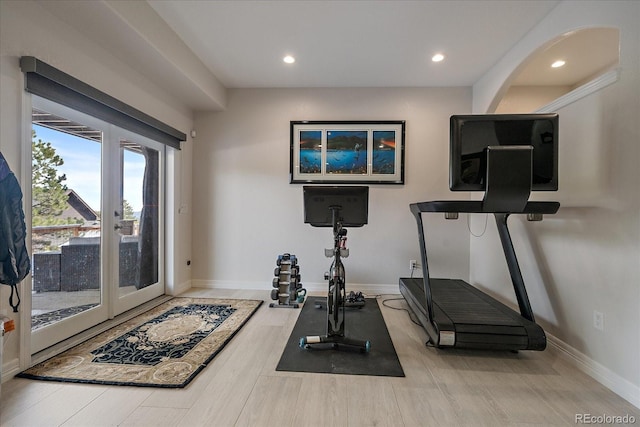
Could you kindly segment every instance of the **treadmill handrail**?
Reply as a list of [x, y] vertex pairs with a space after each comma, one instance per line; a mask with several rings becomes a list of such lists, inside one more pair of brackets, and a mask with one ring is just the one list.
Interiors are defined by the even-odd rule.
[[418, 230], [420, 253], [423, 276], [423, 286], [425, 298], [425, 302], [424, 306], [426, 307], [428, 320], [432, 325], [434, 322], [433, 302], [430, 281], [429, 283], [430, 278], [427, 258], [426, 243], [422, 218], [421, 211], [413, 209], [414, 205], [410, 205], [413, 214], [416, 220]]
[[426, 308], [429, 322], [434, 323], [433, 298], [431, 289], [426, 247], [426, 242], [422, 217], [422, 212], [435, 213], [439, 212], [450, 213], [456, 212], [471, 213], [490, 213], [494, 214], [505, 257], [518, 303], [521, 315], [530, 321], [535, 322], [533, 313], [518, 263], [507, 224], [509, 214], [555, 214], [560, 207], [560, 203], [547, 201], [539, 202], [527, 202], [525, 206], [521, 212], [497, 212], [484, 210], [483, 201], [452, 201], [436, 201], [422, 202], [410, 204], [410, 210], [416, 219], [418, 230], [423, 276], [423, 282]]
[[503, 250], [509, 271], [520, 312], [523, 317], [535, 323], [535, 320], [519, 265], [517, 259], [508, 227], [507, 222], [509, 214], [500, 214], [496, 213], [494, 215], [499, 236], [502, 244]]
[[433, 201], [421, 202], [410, 204], [410, 209], [412, 213], [421, 212], [463, 213], [498, 213], [521, 214], [555, 214], [559, 209], [561, 203], [552, 201], [541, 201], [527, 202], [522, 211], [498, 212], [484, 209], [483, 201], [474, 201], [444, 200], [442, 201]]

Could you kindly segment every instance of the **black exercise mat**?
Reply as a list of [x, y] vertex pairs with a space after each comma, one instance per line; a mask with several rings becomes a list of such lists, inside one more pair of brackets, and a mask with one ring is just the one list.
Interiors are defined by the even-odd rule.
[[[399, 361], [376, 299], [367, 298], [365, 306], [361, 308], [345, 308], [345, 335], [350, 338], [370, 341], [372, 347], [368, 353], [350, 350], [339, 350], [327, 348], [316, 348], [308, 349], [300, 348], [299, 343], [301, 337], [313, 335], [325, 335], [327, 327], [326, 297], [308, 297], [302, 309], [276, 369], [278, 371], [311, 372], [322, 373], [404, 377], [404, 372]], [[321, 309], [315, 307], [316, 300], [322, 305]]]

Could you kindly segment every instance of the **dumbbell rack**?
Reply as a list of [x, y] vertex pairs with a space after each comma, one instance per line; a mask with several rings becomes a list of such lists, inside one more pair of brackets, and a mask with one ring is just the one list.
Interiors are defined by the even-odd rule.
[[273, 288], [271, 292], [271, 299], [277, 301], [270, 304], [269, 307], [284, 308], [299, 308], [298, 296], [298, 292], [303, 290], [300, 280], [300, 269], [295, 255], [286, 253], [278, 256], [276, 262], [277, 266], [274, 271], [275, 277], [272, 282]]

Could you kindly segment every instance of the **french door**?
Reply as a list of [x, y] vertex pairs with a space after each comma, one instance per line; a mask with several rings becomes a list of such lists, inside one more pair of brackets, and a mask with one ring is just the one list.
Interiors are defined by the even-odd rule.
[[163, 261], [163, 233], [164, 145], [82, 113], [36, 96], [32, 96], [32, 284], [32, 318], [31, 351], [35, 353], [158, 296], [164, 294]]
[[113, 314], [117, 315], [148, 301], [164, 293], [164, 280], [161, 267], [164, 263], [162, 258], [164, 245], [162, 232], [164, 222], [162, 193], [164, 146], [149, 139], [118, 128], [115, 132], [117, 143], [117, 163], [119, 170], [114, 180], [116, 184], [113, 226], [114, 233], [112, 260], [112, 283], [117, 285], [117, 291], [113, 290], [112, 294]]

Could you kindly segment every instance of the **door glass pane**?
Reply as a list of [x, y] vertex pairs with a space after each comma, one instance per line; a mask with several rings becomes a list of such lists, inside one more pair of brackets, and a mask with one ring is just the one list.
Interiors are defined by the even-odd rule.
[[120, 212], [115, 213], [119, 216], [117, 228], [120, 234], [119, 255], [119, 274], [120, 280], [119, 295], [123, 296], [157, 283], [159, 279], [158, 269], [159, 241], [159, 190], [160, 182], [159, 165], [160, 157], [158, 151], [128, 140], [120, 140], [122, 181], [120, 203]]
[[100, 219], [101, 193], [101, 156], [102, 132], [36, 108], [32, 112], [32, 185], [32, 330], [38, 329], [79, 313], [101, 304], [101, 223]]

